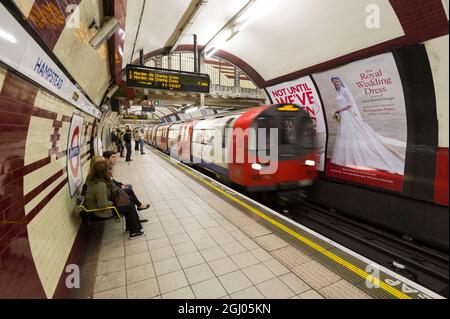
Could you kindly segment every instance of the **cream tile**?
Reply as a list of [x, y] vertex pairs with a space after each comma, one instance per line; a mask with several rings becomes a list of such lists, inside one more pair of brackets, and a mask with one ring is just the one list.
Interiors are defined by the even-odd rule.
[[100, 261], [97, 266], [97, 276], [102, 275], [106, 275], [106, 274], [125, 270], [125, 261], [123, 257], [119, 257], [121, 258], [118, 258], [106, 261]]
[[251, 286], [252, 286], [252, 284], [245, 275], [242, 271], [238, 270], [231, 273], [220, 276], [219, 275], [219, 279], [222, 284], [228, 293], [231, 294], [240, 290], [242, 290]]
[[166, 237], [166, 232], [163, 230], [154, 230], [156, 231], [151, 231], [148, 233], [146, 233], [146, 236], [147, 240], [157, 239], [159, 238]]
[[257, 288], [253, 286], [231, 294], [231, 298], [234, 299], [265, 299], [265, 297], [256, 289]]
[[157, 276], [159, 276], [170, 273], [176, 271], [181, 270], [181, 266], [176, 257], [171, 257], [173, 258], [170, 258], [155, 262], [153, 265], [154, 265], [155, 272]]
[[276, 276], [280, 276], [284, 274], [286, 274], [290, 272], [291, 271], [287, 268], [277, 260], [273, 258], [267, 261], [263, 262], [265, 266], [273, 272]]
[[195, 245], [196, 245], [197, 249], [202, 250], [214, 247], [218, 246], [217, 245], [217, 243], [211, 238], [206, 237], [206, 238], [195, 239], [193, 240]]
[[187, 277], [190, 284], [192, 285], [196, 283], [210, 279], [215, 277], [214, 273], [211, 270], [209, 266], [205, 263], [203, 264], [197, 265], [189, 268], [185, 268], [184, 271]]
[[132, 284], [131, 284], [127, 286], [128, 298], [131, 299], [147, 299], [158, 296], [160, 294], [159, 291], [158, 284], [156, 278], [152, 278]]
[[229, 255], [235, 255], [233, 254], [241, 253], [247, 251], [247, 249], [237, 241], [235, 241], [230, 243], [222, 245], [221, 244], [221, 248]]
[[192, 241], [187, 241], [187, 242], [176, 244], [173, 247], [174, 250], [176, 254], [177, 255], [179, 256], [195, 252], [198, 250]]
[[316, 291], [312, 289], [299, 295], [300, 298], [303, 299], [323, 299], [325, 298]]
[[190, 242], [191, 240], [187, 233], [183, 233], [185, 232], [179, 234], [173, 235], [169, 235], [169, 241], [170, 241], [172, 245], [178, 244], [186, 242]]
[[209, 265], [215, 274], [217, 276], [218, 276], [232, 272], [239, 269], [237, 265], [228, 257], [227, 257], [219, 259], [210, 262]]
[[295, 295], [295, 293], [284, 284], [280, 279], [276, 278], [275, 278], [268, 281], [266, 281], [257, 285], [258, 290], [267, 298], [270, 299], [286, 299], [291, 297]]
[[125, 286], [125, 271], [123, 270], [124, 271], [113, 272], [115, 273], [110, 273], [105, 275], [97, 276], [96, 279], [94, 286], [94, 293], [96, 293], [120, 287]]
[[267, 235], [266, 235], [255, 238], [255, 240], [260, 246], [268, 251], [272, 251], [278, 249], [289, 246], [290, 244], [279, 237], [278, 235], [274, 234], [269, 234]]
[[195, 299], [195, 296], [191, 288], [189, 287], [186, 287], [179, 289], [162, 295], [162, 299]]
[[245, 240], [240, 240], [240, 242], [246, 249], [251, 250], [255, 249], [260, 248], [258, 244], [257, 244], [251, 239], [243, 239]]
[[171, 246], [171, 244], [168, 238], [166, 237], [162, 237], [160, 238], [154, 239], [147, 241], [150, 252], [155, 249]]
[[179, 226], [175, 226], [173, 227], [169, 227], [165, 228], [165, 231], [168, 236], [173, 235], [184, 233], [185, 233], [185, 231], [183, 227]]
[[189, 284], [183, 271], [176, 271], [163, 275], [157, 277], [157, 278], [161, 292], [162, 294], [176, 290], [177, 290], [184, 287], [189, 286]]
[[125, 247], [125, 255], [128, 256], [144, 252], [147, 252], [148, 250], [147, 242], [145, 241], [141, 241], [143, 242], [140, 242], [126, 246]]
[[93, 295], [93, 299], [127, 299], [127, 292], [126, 287], [120, 287], [118, 288], [117, 288], [98, 293], [97, 293]]
[[231, 258], [234, 262], [237, 265], [241, 268], [244, 268], [252, 265], [259, 264], [260, 262], [251, 252], [247, 251], [247, 252], [242, 253], [231, 256]]
[[193, 252], [195, 253], [191, 253], [184, 255], [178, 256], [179, 261], [182, 267], [185, 268], [191, 267], [197, 265], [204, 263], [205, 261], [201, 254], [198, 252]]
[[304, 281], [299, 278], [293, 273], [292, 274], [291, 272], [286, 274], [279, 277], [290, 289], [294, 291], [295, 294], [300, 294], [307, 291], [311, 289], [311, 287], [307, 285]]
[[116, 247], [101, 249], [99, 257], [99, 259], [103, 261], [107, 261], [121, 257], [125, 257], [124, 246], [118, 246], [120, 247]]
[[152, 264], [146, 264], [144, 265], [139, 266], [132, 268], [130, 268], [126, 269], [126, 280], [128, 285], [154, 277], [155, 277], [155, 273]]
[[210, 248], [203, 250], [200, 251], [202, 255], [205, 259], [208, 262], [225, 257], [226, 257], [226, 255], [224, 251], [219, 247], [214, 247]]
[[259, 264], [251, 266], [242, 269], [242, 270], [247, 277], [251, 280], [253, 284], [257, 284], [266, 281], [275, 277], [275, 276], [267, 267], [262, 264]]
[[126, 256], [125, 259], [126, 264], [126, 268], [132, 268], [137, 266], [146, 264], [151, 263], [151, 260], [150, 253], [147, 251], [142, 253], [132, 255], [130, 256]]
[[227, 295], [226, 291], [224, 289], [220, 283], [216, 278], [214, 278], [209, 280], [198, 283], [191, 286], [192, 289], [195, 295], [198, 299], [215, 299], [223, 297]]
[[152, 260], [155, 262], [158, 261], [172, 257], [175, 257], [175, 253], [171, 246], [167, 246], [169, 247], [165, 247], [152, 250], [151, 253]]
[[251, 250], [251, 252], [259, 261], [263, 262], [268, 261], [274, 258], [273, 257], [273, 256], [263, 249], [261, 248], [256, 248], [258, 249]]

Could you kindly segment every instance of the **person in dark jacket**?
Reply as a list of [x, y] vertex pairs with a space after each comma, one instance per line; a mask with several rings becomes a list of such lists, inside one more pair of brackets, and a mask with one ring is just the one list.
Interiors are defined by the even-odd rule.
[[126, 162], [128, 162], [132, 161], [131, 157], [132, 149], [132, 133], [130, 129], [127, 129], [125, 134], [124, 135], [123, 139], [124, 139], [126, 150]]

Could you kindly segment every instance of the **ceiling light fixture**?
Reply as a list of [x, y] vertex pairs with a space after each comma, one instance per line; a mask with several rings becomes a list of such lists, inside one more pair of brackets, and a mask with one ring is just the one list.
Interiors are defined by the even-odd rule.
[[254, 4], [258, 0], [251, 0], [238, 12], [209, 40], [201, 51], [205, 56], [207, 58], [211, 56], [216, 52], [235, 36], [240, 30], [237, 22]]
[[16, 38], [11, 34], [1, 29], [0, 30], [0, 38], [1, 38], [9, 42], [16, 44], [17, 42]]

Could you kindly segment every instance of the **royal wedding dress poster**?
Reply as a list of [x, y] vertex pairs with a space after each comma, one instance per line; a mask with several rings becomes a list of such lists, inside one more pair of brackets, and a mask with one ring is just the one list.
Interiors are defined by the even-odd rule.
[[394, 58], [391, 52], [355, 62], [326, 72], [314, 74], [313, 77], [320, 92], [326, 115], [328, 127], [328, 139], [325, 172], [328, 176], [371, 186], [379, 187], [395, 191], [402, 191], [406, 152], [407, 132], [405, 101], [401, 81]]
[[273, 103], [278, 104], [294, 104], [298, 105], [309, 114], [310, 117], [313, 121], [315, 138], [318, 149], [318, 156], [316, 162], [316, 166], [318, 170], [323, 171], [325, 164], [326, 134], [326, 126], [321, 102], [317, 91], [309, 75], [296, 80], [269, 87], [266, 88], [269, 95]]

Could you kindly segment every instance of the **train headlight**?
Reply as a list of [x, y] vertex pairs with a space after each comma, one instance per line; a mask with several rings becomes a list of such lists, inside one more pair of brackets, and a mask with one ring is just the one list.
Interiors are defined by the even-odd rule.
[[262, 165], [260, 164], [255, 163], [253, 164], [252, 165], [252, 169], [259, 171], [262, 169]]
[[305, 163], [305, 165], [310, 166], [311, 166], [311, 167], [316, 165], [315, 161], [311, 160], [306, 160]]

